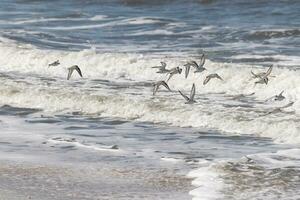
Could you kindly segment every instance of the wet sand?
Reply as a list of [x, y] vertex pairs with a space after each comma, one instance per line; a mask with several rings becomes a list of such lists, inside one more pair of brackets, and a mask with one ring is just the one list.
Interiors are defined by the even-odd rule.
[[176, 172], [164, 169], [150, 171], [148, 170], [127, 168], [123, 169], [103, 163], [96, 166], [89, 167], [77, 166], [71, 166], [67, 164], [63, 166], [45, 164], [25, 163], [19, 163], [8, 161], [0, 161], [0, 200], [21, 200], [26, 199], [43, 200], [79, 199], [77, 200], [128, 199], [191, 199], [188, 193], [192, 188], [190, 179], [180, 175], [176, 175]]

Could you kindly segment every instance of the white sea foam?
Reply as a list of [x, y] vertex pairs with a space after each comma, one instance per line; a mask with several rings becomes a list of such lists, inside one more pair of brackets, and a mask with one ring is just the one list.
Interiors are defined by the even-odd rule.
[[[220, 199], [229, 200], [266, 199], [266, 200], [277, 199], [289, 199], [294, 200], [299, 199], [300, 195], [298, 188], [300, 178], [299, 174], [300, 170], [300, 149], [290, 149], [286, 150], [282, 150], [274, 153], [261, 153], [248, 155], [239, 159], [235, 159], [219, 161], [210, 164], [208, 163], [199, 165], [199, 169], [191, 171], [188, 175], [188, 177], [194, 178], [192, 185], [197, 188], [189, 192], [193, 197], [194, 200], [201, 200]], [[289, 188], [288, 192], [285, 190]]]
[[[128, 24], [133, 25], [152, 24], [157, 23], [161, 23], [162, 21], [157, 18], [156, 20], [155, 18], [139, 17], [126, 19], [121, 17], [120, 17], [110, 21], [105, 21], [104, 23], [96, 24], [85, 25], [67, 26], [45, 27], [43, 27], [43, 29], [48, 30], [71, 30], [90, 29], [106, 27], [111, 27], [115, 26], [128, 25]], [[96, 16], [89, 19], [92, 21], [102, 21], [107, 18], [104, 16]]]
[[135, 33], [127, 34], [133, 36], [149, 35], [171, 35], [175, 34], [171, 31], [165, 30], [161, 30], [157, 29], [159, 30], [144, 31], [140, 31]]
[[205, 164], [209, 166], [206, 166], [202, 164], [202, 167], [196, 170], [192, 171], [188, 174], [188, 177], [193, 178], [192, 185], [197, 187], [188, 193], [193, 196], [193, 200], [207, 200], [222, 199], [223, 197], [222, 191], [223, 187], [223, 181], [220, 173], [218, 173], [214, 167], [214, 164], [209, 164], [207, 163]]
[[96, 151], [101, 151], [112, 152], [116, 153], [117, 151], [118, 153], [123, 152], [122, 150], [113, 145], [114, 146], [108, 146], [102, 145], [102, 146], [94, 144], [90, 144], [82, 142], [76, 141], [78, 140], [74, 140], [67, 138], [52, 138], [47, 141], [54, 144], [63, 144], [72, 145], [80, 148], [89, 149]]
[[96, 15], [92, 17], [91, 16], [90, 20], [95, 21], [100, 21], [109, 17], [105, 15]]
[[136, 17], [138, 18], [131, 18], [123, 21], [126, 22], [129, 24], [137, 25], [150, 24], [159, 23], [162, 21], [157, 18], [140, 17]]
[[[108, 117], [118, 117], [158, 123], [166, 123], [178, 126], [206, 127], [220, 130], [222, 133], [249, 134], [272, 138], [277, 142], [300, 143], [298, 116], [300, 109], [299, 94], [300, 88], [299, 83], [300, 71], [291, 69], [274, 67], [273, 73], [277, 77], [271, 78], [268, 85], [254, 85], [254, 81], [251, 77], [251, 70], [257, 72], [266, 70], [265, 68], [225, 63], [217, 63], [207, 60], [205, 66], [208, 70], [202, 73], [191, 73], [186, 80], [183, 75], [175, 75], [169, 82], [170, 87], [173, 91], [180, 90], [189, 93], [192, 83], [196, 83], [196, 105], [186, 105], [180, 95], [159, 90], [157, 97], [153, 98], [151, 93], [152, 87], [143, 84], [139, 86], [139, 82], [151, 82], [166, 79], [165, 75], [157, 74], [151, 66], [157, 65], [162, 60], [139, 54], [114, 54], [110, 53], [100, 54], [93, 50], [85, 50], [78, 52], [73, 52], [42, 50], [37, 49], [29, 45], [19, 45], [7, 40], [0, 44], [0, 73], [5, 74], [10, 73], [14, 74], [16, 80], [3, 78], [1, 82], [0, 91], [1, 96], [0, 104], [8, 104], [19, 106], [40, 108], [48, 112], [67, 112], [78, 111], [89, 114], [95, 114]], [[248, 104], [231, 100], [225, 95], [246, 94], [255, 92], [254, 99], [263, 101], [283, 90], [286, 97], [284, 102], [249, 105], [254, 108], [242, 107]], [[106, 79], [118, 85], [130, 84], [120, 91], [114, 91], [104, 85], [98, 85], [92, 79]], [[83, 73], [84, 78], [82, 79], [75, 75], [70, 81], [66, 81], [67, 68], [75, 64], [79, 65]], [[266, 113], [286, 104], [291, 101], [295, 101], [294, 105], [283, 111], [294, 111], [296, 114], [283, 114], [265, 115]], [[175, 67], [182, 64], [190, 58], [181, 58], [162, 59], [168, 63], [167, 68]], [[202, 83], [206, 75], [216, 72], [226, 81], [212, 80], [204, 87]], [[39, 76], [57, 79], [51, 86], [39, 81]], [[48, 64], [58, 59], [62, 62], [60, 66], [47, 68]], [[26, 76], [25, 80], [17, 81], [18, 77]], [[79, 83], [74, 87], [74, 81]], [[220, 95], [212, 93], [225, 93]], [[97, 85], [98, 89], [92, 89]]]
[[182, 162], [185, 160], [176, 158], [168, 157], [162, 157], [160, 158], [162, 161], [174, 163]]
[[22, 19], [14, 19], [14, 21], [1, 20], [0, 23], [3, 24], [17, 25], [26, 24], [36, 23], [45, 22], [50, 22], [67, 21], [82, 21], [85, 19], [81, 18], [42, 18], [30, 19], [26, 19], [20, 18]]

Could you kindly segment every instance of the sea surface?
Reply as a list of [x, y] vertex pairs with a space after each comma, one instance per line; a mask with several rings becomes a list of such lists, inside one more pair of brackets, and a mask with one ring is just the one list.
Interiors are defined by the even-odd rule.
[[[183, 199], [206, 200], [276, 199], [295, 200], [300, 199], [300, 33], [300, 0], [245, 1], [241, 0], [85, 0], [1, 0], [0, 5], [0, 199], [16, 200], [25, 199], [47, 200], [54, 199], [109, 199]], [[167, 63], [167, 69], [179, 66], [183, 72], [172, 77], [168, 83], [172, 91], [162, 88], [153, 96], [153, 83], [167, 79], [168, 75], [158, 73], [154, 66], [158, 66], [162, 61]], [[206, 59], [204, 72], [195, 74], [193, 68], [187, 79], [184, 75], [184, 65], [189, 60], [199, 61], [203, 52]], [[251, 72], [257, 73], [266, 72], [270, 65], [274, 65], [267, 84], [256, 84]], [[188, 95], [194, 82], [196, 86], [195, 104], [186, 104], [178, 90]], [[68, 67], [78, 64], [83, 74], [82, 78], [75, 72], [67, 81]], [[204, 86], [203, 81], [210, 73], [218, 73], [224, 81], [213, 79]], [[281, 101], [276, 101], [275, 96], [282, 92], [285, 98]], [[59, 66], [47, 66], [57, 60], [61, 61]]]

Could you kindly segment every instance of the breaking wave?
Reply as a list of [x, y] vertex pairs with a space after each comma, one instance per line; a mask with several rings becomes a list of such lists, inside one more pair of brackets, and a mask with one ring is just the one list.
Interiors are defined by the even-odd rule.
[[[117, 117], [157, 123], [164, 123], [184, 127], [204, 127], [210, 129], [216, 129], [225, 134], [253, 134], [263, 137], [273, 138], [276, 142], [295, 143], [300, 143], [299, 127], [299, 119], [300, 104], [298, 100], [300, 87], [299, 82], [300, 72], [292, 68], [280, 68], [275, 66], [272, 73], [275, 77], [271, 77], [268, 85], [255, 85], [250, 71], [265, 71], [265, 67], [226, 63], [218, 63], [207, 60], [205, 66], [207, 70], [202, 73], [191, 73], [186, 80], [183, 74], [174, 76], [168, 83], [173, 92], [168, 92], [161, 89], [156, 96], [152, 96], [152, 82], [167, 79], [166, 75], [157, 74], [152, 66], [158, 65], [161, 60], [166, 61], [168, 68], [181, 66], [191, 58], [174, 56], [158, 58], [147, 54], [99, 53], [93, 49], [76, 52], [53, 50], [41, 50], [29, 45], [19, 44], [9, 40], [1, 39], [0, 48], [0, 105], [8, 104], [14, 106], [42, 109], [46, 112], [79, 112], [89, 115], [99, 115], [107, 117]], [[194, 82], [196, 86], [196, 105], [186, 105], [183, 98], [178, 94], [177, 89], [187, 94]], [[74, 74], [70, 82], [66, 80], [67, 68], [75, 64], [79, 65], [83, 73], [83, 79]], [[209, 73], [217, 72], [225, 81], [211, 80], [207, 85], [203, 86], [202, 82]], [[285, 101], [277, 102], [264, 100], [284, 90]], [[48, 68], [48, 64], [58, 59], [62, 62], [60, 66]], [[289, 103], [294, 102], [292, 106], [283, 110], [277, 109]], [[252, 93], [256, 94], [246, 96]]]

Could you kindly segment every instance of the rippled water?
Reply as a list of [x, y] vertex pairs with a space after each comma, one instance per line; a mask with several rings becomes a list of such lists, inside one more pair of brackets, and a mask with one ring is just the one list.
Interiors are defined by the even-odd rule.
[[74, 0], [60, 1], [9, 1], [3, 0], [0, 9], [0, 27], [2, 31], [1, 36], [22, 42], [30, 43], [42, 48], [47, 48], [69, 50], [80, 50], [92, 47], [101, 52], [131, 52], [154, 53], [160, 55], [172, 56], [170, 52], [181, 55], [197, 55], [204, 51], [213, 59], [221, 61], [256, 63], [269, 63], [281, 61], [283, 64], [299, 66], [298, 58], [299, 54], [298, 48], [300, 32], [299, 28], [300, 22], [299, 10], [300, 4], [298, 0], [284, 1], [251, 1], [247, 2], [238, 0], [230, 1], [198, 1], [194, 0], [186, 1], [182, 0], [164, 1], [125, 1], [121, 0], [105, 1], [78, 1]]

